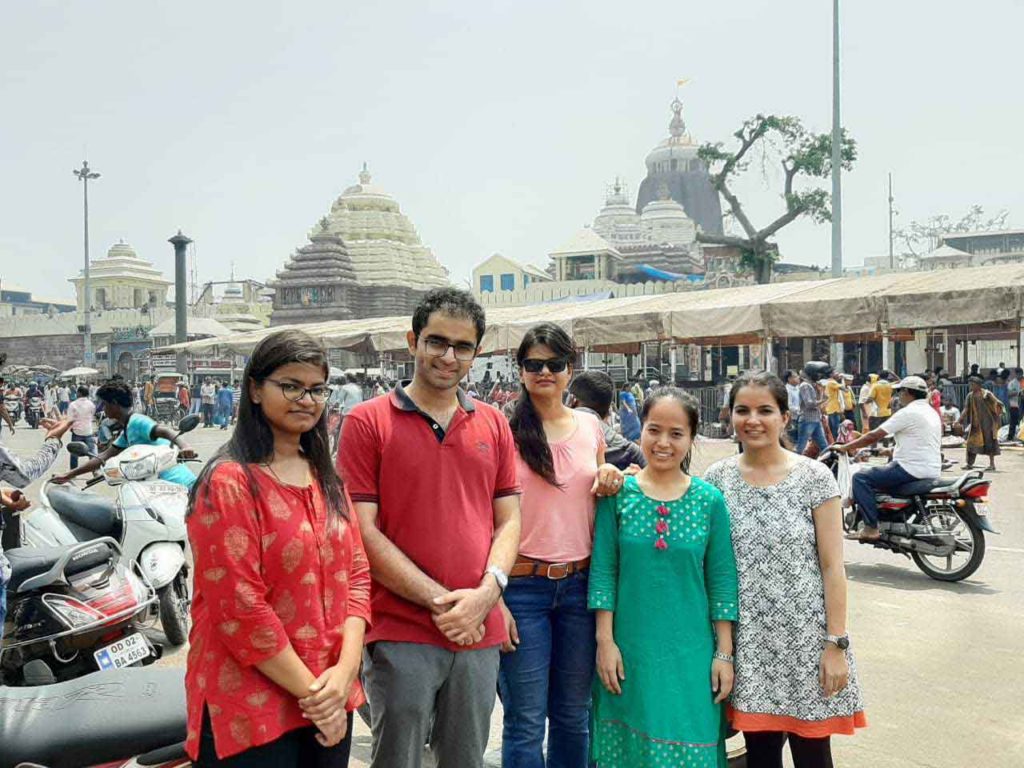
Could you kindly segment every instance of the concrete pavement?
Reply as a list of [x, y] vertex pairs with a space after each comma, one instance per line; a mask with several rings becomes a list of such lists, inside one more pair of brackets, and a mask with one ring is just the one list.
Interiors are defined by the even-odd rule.
[[[870, 727], [854, 736], [835, 739], [836, 764], [877, 768], [959, 768], [964, 767], [1007, 768], [1024, 764], [1024, 663], [1021, 658], [1024, 644], [1024, 453], [1010, 448], [998, 460], [999, 471], [991, 476], [990, 519], [1001, 535], [987, 537], [987, 555], [981, 568], [972, 578], [957, 584], [944, 584], [925, 577], [909, 559], [848, 541], [846, 554], [849, 583], [849, 627], [865, 693]], [[699, 443], [694, 466], [698, 474], [715, 460], [736, 451], [731, 443], [711, 441]], [[20, 428], [12, 438], [5, 427], [1, 439], [18, 454], [28, 453], [40, 444], [42, 433]], [[207, 459], [229, 433], [214, 429], [198, 429], [188, 440]], [[352, 768], [368, 766], [370, 744], [367, 729], [356, 719]], [[500, 745], [500, 706], [496, 706], [491, 733], [492, 749]], [[160, 665], [184, 665], [182, 648], [167, 653]], [[963, 451], [946, 451], [948, 457], [963, 461]], [[67, 467], [67, 453], [62, 453], [56, 471]], [[30, 497], [37, 491], [38, 483], [28, 490]]]

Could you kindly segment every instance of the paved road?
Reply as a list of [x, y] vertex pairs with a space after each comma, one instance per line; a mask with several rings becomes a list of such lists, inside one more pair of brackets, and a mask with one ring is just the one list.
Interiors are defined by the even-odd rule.
[[[969, 581], [946, 585], [923, 576], [910, 560], [854, 543], [847, 544], [847, 571], [850, 583], [850, 628], [865, 691], [870, 727], [855, 737], [838, 739], [835, 748], [838, 764], [887, 768], [959, 768], [964, 767], [1007, 768], [1024, 765], [1024, 515], [1024, 454], [1010, 449], [999, 460], [1000, 471], [992, 476], [991, 520], [1002, 535], [989, 537], [985, 564]], [[735, 450], [729, 443], [711, 442], [699, 444], [694, 466], [698, 473], [713, 461]], [[200, 429], [189, 438], [201, 455], [208, 458], [229, 432]], [[356, 728], [352, 768], [364, 768], [369, 762], [369, 735], [360, 722]], [[19, 429], [12, 439], [5, 429], [2, 439], [17, 451], [29, 451], [41, 441], [41, 434]], [[500, 745], [500, 709], [496, 709], [492, 727], [492, 748]], [[159, 663], [182, 666], [185, 655], [179, 648]], [[950, 458], [963, 460], [962, 451], [952, 451]], [[60, 459], [59, 468], [66, 465], [66, 456]]]

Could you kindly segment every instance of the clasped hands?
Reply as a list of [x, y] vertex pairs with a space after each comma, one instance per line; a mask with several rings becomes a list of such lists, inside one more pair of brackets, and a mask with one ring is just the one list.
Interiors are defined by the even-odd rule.
[[481, 642], [485, 633], [485, 620], [500, 597], [500, 590], [490, 576], [479, 587], [450, 591], [433, 598], [430, 606], [433, 620], [437, 628], [451, 642], [461, 646], [468, 646]]
[[320, 731], [316, 736], [317, 741], [326, 748], [335, 746], [346, 738], [348, 726], [348, 719], [345, 707], [358, 674], [358, 664], [350, 670], [339, 664], [326, 669], [309, 687], [310, 694], [298, 700], [304, 717], [312, 721]]

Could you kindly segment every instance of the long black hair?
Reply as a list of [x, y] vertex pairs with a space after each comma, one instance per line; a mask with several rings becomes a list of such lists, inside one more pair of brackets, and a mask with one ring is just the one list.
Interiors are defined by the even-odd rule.
[[[510, 420], [510, 424], [519, 454], [530, 469], [555, 487], [561, 487], [556, 478], [552, 454], [540, 419], [525, 386], [520, 384], [521, 391]], [[553, 323], [541, 323], [528, 330], [517, 350], [516, 361], [520, 369], [531, 348], [538, 345], [547, 346], [557, 358], [566, 360], [570, 365], [574, 362], [576, 350], [571, 337], [559, 326]]]
[[653, 390], [649, 396], [645, 399], [639, 415], [642, 424], [646, 423], [650, 412], [656, 402], [663, 399], [674, 399], [686, 414], [690, 430], [691, 443], [688, 451], [680, 465], [680, 469], [688, 475], [692, 458], [693, 446], [699, 430], [700, 406], [696, 398], [680, 388], [672, 386], [662, 386]]
[[[236, 427], [230, 440], [222, 446], [200, 474], [192, 489], [189, 507], [190, 511], [200, 487], [208, 494], [208, 477], [217, 465], [226, 461], [238, 461], [249, 480], [249, 489], [255, 496], [258, 491], [250, 465], [268, 463], [274, 456], [274, 435], [259, 404], [252, 401], [250, 384], [261, 384], [283, 366], [293, 363], [309, 364], [321, 367], [326, 381], [329, 374], [328, 355], [320, 342], [303, 331], [288, 329], [273, 333], [261, 340], [252, 351], [239, 386], [240, 396]], [[310, 465], [330, 510], [349, 520], [342, 481], [335, 469], [329, 445], [325, 408], [316, 425], [300, 436], [300, 450]]]

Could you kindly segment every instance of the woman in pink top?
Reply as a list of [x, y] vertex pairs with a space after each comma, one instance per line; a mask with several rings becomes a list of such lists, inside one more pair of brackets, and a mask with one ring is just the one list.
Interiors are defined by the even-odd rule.
[[[502, 764], [505, 768], [584, 768], [588, 765], [590, 701], [596, 653], [594, 616], [586, 606], [596, 504], [595, 494], [615, 494], [622, 484], [622, 472], [604, 461], [604, 434], [597, 417], [565, 407], [563, 398], [572, 375], [575, 347], [570, 337], [557, 325], [546, 323], [531, 328], [516, 351], [522, 389], [510, 422], [515, 439], [522, 495], [520, 501], [522, 528], [519, 554], [501, 604], [511, 636], [504, 648], [499, 675], [499, 688], [504, 709]], [[542, 750], [546, 727], [548, 734], [547, 761]]]

